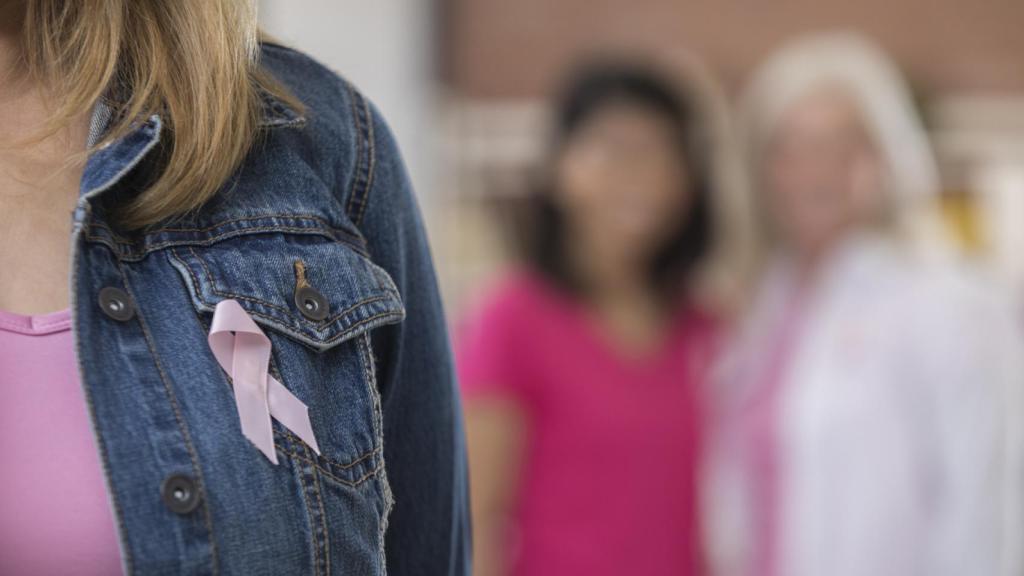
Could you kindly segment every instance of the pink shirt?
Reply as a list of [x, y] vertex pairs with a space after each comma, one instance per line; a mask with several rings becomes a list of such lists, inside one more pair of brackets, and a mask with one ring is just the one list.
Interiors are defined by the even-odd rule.
[[121, 574], [122, 569], [112, 514], [86, 404], [78, 379], [69, 310], [37, 316], [26, 316], [0, 311], [0, 450], [4, 464], [0, 480], [0, 575], [61, 574], [76, 576]]
[[801, 327], [803, 294], [797, 290], [785, 303], [771, 340], [765, 347], [764, 369], [759, 376], [755, 391], [737, 414], [732, 424], [742, 437], [752, 515], [751, 531], [754, 541], [749, 576], [777, 576], [781, 573], [780, 558], [781, 551], [780, 524], [784, 504], [781, 500], [778, 423], [787, 370], [792, 359]]
[[464, 329], [456, 357], [466, 400], [497, 394], [517, 401], [527, 417], [528, 437], [509, 540], [513, 574], [534, 576], [578, 574], [593, 576], [633, 574], [685, 576], [699, 574], [700, 556], [697, 499], [697, 479], [702, 429], [699, 384], [711, 350], [712, 322], [693, 311], [680, 312], [660, 349], [641, 359], [627, 358], [608, 341], [586, 310], [536, 277], [524, 274], [506, 281]]

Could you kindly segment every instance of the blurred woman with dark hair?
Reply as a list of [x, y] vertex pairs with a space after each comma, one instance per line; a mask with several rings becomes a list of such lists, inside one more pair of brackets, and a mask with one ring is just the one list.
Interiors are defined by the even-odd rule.
[[679, 93], [672, 82], [647, 67], [606, 63], [581, 69], [568, 85], [555, 109], [555, 132], [544, 184], [533, 198], [532, 225], [525, 237], [526, 266], [503, 279], [464, 328], [457, 357], [466, 402], [477, 574], [589, 574], [697, 575], [700, 563], [696, 482], [701, 440], [700, 378], [711, 348], [714, 323], [692, 296], [696, 271], [710, 247], [713, 229], [707, 130], [696, 87]]

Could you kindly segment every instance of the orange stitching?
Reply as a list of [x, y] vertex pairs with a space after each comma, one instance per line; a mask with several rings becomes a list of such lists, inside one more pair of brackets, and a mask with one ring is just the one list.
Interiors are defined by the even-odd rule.
[[[377, 314], [352, 324], [332, 338], [318, 341], [324, 344], [329, 344], [333, 343], [339, 339], [349, 336], [354, 329], [370, 321], [393, 314], [390, 311]], [[249, 314], [263, 318], [274, 323], [279, 323], [281, 319], [253, 310], [248, 310]], [[357, 308], [361, 306], [372, 302], [376, 300], [385, 298], [383, 296], [367, 299], [356, 304], [351, 308]], [[209, 302], [203, 302], [208, 306], [210, 306]]]
[[[315, 532], [313, 532], [314, 545], [312, 546], [314, 554], [314, 573], [319, 575], [321, 562], [320, 557], [320, 547], [316, 543], [316, 539]], [[314, 521], [314, 515], [310, 505], [308, 497], [305, 488], [302, 491], [302, 498], [311, 526]], [[300, 481], [304, 486], [306, 483], [305, 481], [306, 471], [300, 468], [299, 470], [300, 476]], [[311, 472], [315, 478], [315, 466], [309, 466], [314, 469]]]
[[383, 418], [380, 395], [377, 385], [375, 360], [374, 361], [370, 334], [366, 331], [359, 340], [359, 349], [361, 362], [364, 370], [366, 388], [371, 397], [373, 405], [375, 443], [378, 449], [382, 451], [382, 456], [380, 464], [380, 482], [384, 505], [378, 535], [379, 543], [379, 554], [381, 562], [385, 562], [385, 533], [394, 501], [389, 482], [383, 454], [384, 441], [383, 436]]
[[[152, 236], [167, 232], [207, 232], [238, 222], [243, 222], [267, 219], [300, 220], [305, 219], [314, 221], [333, 231], [337, 231], [356, 238], [360, 238], [360, 233], [336, 227], [321, 216], [314, 214], [299, 213], [295, 214], [274, 214], [255, 216], [237, 217], [222, 221], [207, 227], [199, 228], [180, 227], [176, 228], [170, 227], [161, 228], [148, 232], [147, 235]], [[109, 231], [112, 235], [117, 236], [116, 232], [104, 223], [98, 221], [89, 223], [90, 228], [94, 226]]]
[[[288, 232], [303, 233], [313, 229], [263, 228], [257, 229], [251, 228], [243, 231], [229, 233], [202, 241], [168, 241], [148, 246], [144, 251], [134, 251], [128, 252], [112, 244], [108, 239], [97, 236], [85, 235], [87, 240], [108, 246], [119, 257], [125, 261], [134, 262], [142, 260], [149, 254], [168, 247], [185, 246], [212, 246], [224, 240], [251, 234]], [[344, 240], [331, 238], [332, 242], [347, 246], [357, 253], [366, 258], [367, 254], [362, 246], [355, 245]], [[126, 246], [133, 243], [123, 242]]]
[[[367, 253], [363, 244], [332, 236], [317, 228], [307, 228], [272, 226], [247, 228], [230, 231], [202, 240], [171, 240], [147, 245], [141, 252], [136, 250], [125, 254], [121, 248], [111, 244], [107, 238], [85, 232], [85, 239], [104, 244], [119, 253], [123, 260], [130, 261], [137, 261], [143, 259], [146, 255], [167, 247], [178, 246], [210, 246], [231, 238], [262, 233], [299, 233], [307, 235], [318, 235], [326, 237], [335, 242], [349, 247], [359, 254], [365, 257]], [[113, 242], [127, 246], [135, 246], [135, 242], [127, 241], [114, 237]]]
[[395, 312], [389, 311], [385, 311], [356, 322], [352, 324], [345, 330], [337, 335], [336, 337], [323, 341], [325, 343], [332, 343], [340, 338], [344, 336], [349, 336], [357, 328], [378, 319], [396, 314]]
[[[373, 315], [353, 323], [333, 337], [318, 342], [329, 346], [340, 339], [350, 336], [353, 331], [366, 324], [378, 319], [401, 313], [388, 310]], [[168, 253], [184, 267], [192, 279], [194, 288], [193, 293], [206, 307], [211, 307], [210, 302], [203, 298], [199, 287], [200, 283], [191, 266], [178, 255], [176, 250], [171, 249]], [[389, 295], [380, 295], [364, 299], [354, 304], [334, 317], [325, 322], [324, 325], [334, 323], [342, 316], [350, 313], [360, 307], [379, 301], [387, 299]], [[280, 319], [251, 309], [248, 313], [276, 323], [281, 321]], [[215, 290], [220, 296], [224, 294]], [[243, 299], [256, 300], [247, 297]], [[288, 316], [292, 317], [289, 311]]]
[[313, 466], [327, 477], [338, 483], [354, 488], [360, 485], [377, 474], [382, 469], [379, 465], [362, 476], [353, 481], [348, 481], [333, 474], [317, 463], [293, 451], [282, 449], [282, 452], [289, 455], [293, 458], [301, 461]]
[[189, 246], [188, 248], [194, 258], [197, 260], [204, 271], [210, 287], [210, 290], [219, 296], [233, 298], [250, 301], [259, 304], [278, 310], [286, 314], [291, 314], [290, 310], [276, 304], [257, 298], [231, 292], [221, 291], [217, 286], [209, 267], [205, 260], [196, 253], [193, 247]]
[[356, 156], [355, 173], [350, 186], [348, 202], [346, 211], [350, 218], [353, 216], [354, 206], [360, 182], [361, 173], [363, 166], [363, 147], [362, 120], [359, 113], [357, 100], [360, 98], [352, 83], [346, 83], [349, 95], [349, 99], [353, 114], [353, 118], [356, 130]]
[[368, 101], [362, 98], [367, 118], [368, 146], [369, 164], [364, 196], [356, 222], [357, 224], [361, 223], [369, 201], [369, 197], [373, 184], [376, 165], [375, 144], [375, 140], [372, 111], [370, 109]]
[[[352, 468], [369, 458], [373, 457], [381, 451], [379, 447], [366, 452], [347, 463], [341, 463], [330, 457], [321, 455], [318, 457], [312, 457], [323, 459], [326, 464], [333, 468], [341, 470], [347, 470]], [[301, 446], [305, 446], [304, 442], [287, 429], [282, 429], [282, 433], [290, 442]]]
[[199, 294], [200, 291], [198, 278], [190, 265], [183, 260], [178, 254], [176, 250], [169, 250], [169, 254], [185, 268], [192, 280], [193, 289], [189, 291], [192, 292], [198, 296], [202, 301], [202, 298]]
[[[311, 475], [313, 480], [312, 485], [320, 512], [320, 525], [322, 532], [322, 536], [318, 540], [322, 539], [322, 543], [324, 555], [324, 575], [330, 575], [329, 535], [326, 524], [326, 513], [323, 504], [323, 496], [320, 490], [318, 469], [313, 465]], [[313, 515], [306, 497], [309, 491], [304, 491], [304, 497], [310, 517], [311, 524], [313, 520]], [[303, 454], [309, 457], [310, 452], [310, 448], [304, 442], [300, 444], [302, 448]], [[320, 554], [320, 541], [315, 547], [317, 558]], [[293, 440], [297, 439], [286, 429], [284, 429]]]
[[349, 314], [358, 308], [379, 301], [387, 299], [387, 295], [381, 295], [368, 297], [352, 305], [333, 316], [320, 323], [323, 325], [328, 325]]
[[330, 563], [331, 559], [330, 554], [330, 533], [327, 524], [327, 517], [324, 505], [324, 499], [320, 484], [319, 474], [314, 474], [314, 488], [316, 492], [318, 504], [320, 509], [321, 519], [321, 527], [323, 531], [324, 547], [326, 562], [325, 573], [329, 575], [331, 572]]
[[370, 451], [353, 460], [346, 464], [333, 463], [331, 467], [347, 470], [366, 460], [375, 456], [380, 452], [380, 448], [375, 448]]

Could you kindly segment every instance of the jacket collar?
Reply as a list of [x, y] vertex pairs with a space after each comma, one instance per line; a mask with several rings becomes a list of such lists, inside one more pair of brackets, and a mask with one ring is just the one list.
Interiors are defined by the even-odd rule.
[[266, 127], [298, 126], [305, 123], [305, 117], [281, 100], [261, 87], [258, 90], [262, 106], [261, 112], [260, 127]]
[[[93, 153], [87, 161], [80, 187], [79, 198], [83, 202], [110, 187], [141, 161], [160, 139], [164, 123], [159, 114], [154, 114], [144, 121], [138, 123], [136, 128], [118, 140]], [[307, 118], [266, 90], [258, 88], [261, 107], [260, 128], [271, 128], [301, 126]], [[110, 108], [100, 100], [94, 108], [89, 137], [90, 145], [98, 140], [112, 121]], [[79, 223], [84, 216], [84, 210], [76, 210], [74, 221]]]

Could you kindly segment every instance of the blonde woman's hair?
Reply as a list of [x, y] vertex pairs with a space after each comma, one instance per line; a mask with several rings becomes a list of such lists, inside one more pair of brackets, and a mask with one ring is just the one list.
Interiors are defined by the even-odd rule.
[[127, 134], [139, 120], [159, 113], [164, 125], [162, 141], [166, 141], [161, 171], [150, 185], [121, 210], [118, 223], [127, 228], [139, 228], [194, 210], [209, 200], [241, 163], [258, 135], [262, 89], [301, 110], [302, 106], [259, 67], [256, 10], [253, 0], [25, 0], [22, 47], [27, 73], [43, 82], [49, 94], [55, 95], [55, 111], [43, 135], [53, 134], [76, 118], [88, 113], [101, 98], [112, 110], [113, 123], [97, 147]]
[[808, 35], [789, 42], [767, 59], [756, 71], [740, 101], [738, 121], [742, 131], [739, 140], [747, 157], [746, 182], [737, 188], [747, 197], [737, 203], [756, 215], [746, 220], [757, 227], [755, 250], [762, 252], [752, 259], [763, 262], [763, 247], [768, 243], [762, 210], [758, 206], [755, 181], [763, 150], [783, 115], [803, 98], [820, 89], [838, 90], [853, 103], [885, 167], [884, 194], [888, 229], [914, 246], [933, 252], [946, 250], [948, 242], [934, 201], [941, 190], [937, 164], [929, 140], [907, 84], [897, 66], [875, 43], [860, 34], [849, 32], [832, 32]]

